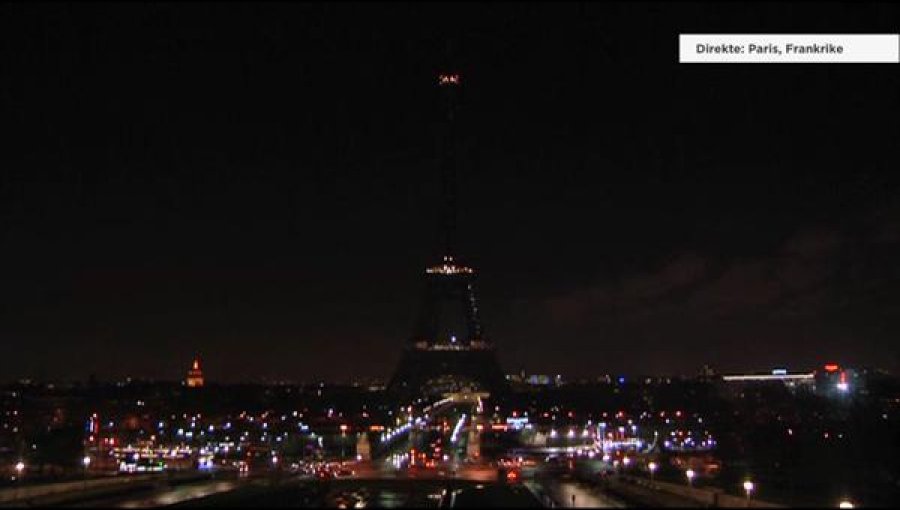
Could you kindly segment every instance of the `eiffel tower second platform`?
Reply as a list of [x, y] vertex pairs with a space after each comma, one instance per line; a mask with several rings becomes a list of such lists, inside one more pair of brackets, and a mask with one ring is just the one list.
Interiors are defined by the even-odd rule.
[[506, 390], [506, 381], [498, 361], [494, 345], [483, 339], [475, 291], [475, 270], [459, 263], [450, 256], [445, 256], [443, 262], [426, 270], [427, 281], [423, 304], [413, 337], [404, 350], [400, 363], [388, 387], [389, 392], [407, 397], [435, 397], [463, 391], [487, 392], [495, 395]]

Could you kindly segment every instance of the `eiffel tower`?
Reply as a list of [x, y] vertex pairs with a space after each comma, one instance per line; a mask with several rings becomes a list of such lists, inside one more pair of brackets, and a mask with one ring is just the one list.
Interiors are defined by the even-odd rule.
[[457, 107], [461, 76], [455, 73], [440, 73], [437, 79], [444, 101], [445, 111], [440, 162], [442, 197], [439, 226], [443, 255], [441, 261], [425, 269], [425, 293], [413, 335], [405, 347], [398, 367], [388, 386], [388, 391], [401, 398], [445, 396], [450, 393], [471, 392], [498, 394], [506, 390], [506, 381], [497, 359], [494, 345], [484, 338], [475, 291], [475, 269], [462, 262], [456, 255], [455, 244], [457, 221], [457, 163], [455, 150]]

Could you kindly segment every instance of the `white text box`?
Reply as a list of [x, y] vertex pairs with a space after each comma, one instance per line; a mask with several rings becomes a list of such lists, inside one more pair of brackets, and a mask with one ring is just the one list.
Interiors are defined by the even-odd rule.
[[684, 63], [900, 63], [900, 36], [896, 34], [679, 34], [679, 62]]

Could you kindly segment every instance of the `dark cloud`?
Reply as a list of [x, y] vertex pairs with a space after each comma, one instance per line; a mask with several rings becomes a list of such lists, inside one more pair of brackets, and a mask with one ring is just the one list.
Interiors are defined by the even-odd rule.
[[[854, 312], [854, 303], [871, 299], [872, 291], [882, 291], [885, 303], [900, 303], [892, 282], [880, 281], [876, 274], [866, 274], [848, 286], [845, 273], [847, 267], [865, 266], [876, 252], [855, 252], [836, 228], [824, 226], [801, 229], [790, 235], [771, 253], [727, 259], [695, 252], [683, 253], [656, 268], [554, 296], [543, 301], [540, 312], [552, 318], [562, 336], [576, 337], [578, 332], [602, 338], [611, 344], [633, 344], [635, 349], [653, 345], [656, 352], [665, 352], [665, 342], [677, 342], [692, 349], [702, 344], [705, 355], [717, 359], [734, 359], [734, 353], [745, 351], [753, 359], [760, 359], [759, 353], [753, 352], [777, 340], [782, 344], [772, 352], [790, 353], [800, 359], [814, 359], [821, 354], [823, 345], [846, 341], [848, 333], [844, 328], [828, 329], [828, 324], [843, 321], [845, 327], [861, 320]], [[892, 224], [886, 221], [858, 243], [891, 242], [882, 232]], [[875, 338], [864, 338], [862, 331], [850, 332], [860, 342], [875, 342]]]

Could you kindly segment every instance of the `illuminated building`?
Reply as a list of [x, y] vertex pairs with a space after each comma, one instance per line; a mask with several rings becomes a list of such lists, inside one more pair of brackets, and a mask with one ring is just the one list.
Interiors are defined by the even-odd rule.
[[202, 387], [204, 384], [204, 380], [202, 372], [200, 365], [199, 359], [195, 358], [193, 361], [191, 368], [188, 372], [185, 382], [186, 386], [191, 387]]
[[818, 371], [816, 376], [817, 382], [817, 389], [821, 394], [829, 396], [840, 396], [865, 391], [864, 377], [857, 370], [835, 363], [828, 363], [824, 365], [822, 370]]
[[814, 373], [790, 373], [773, 371], [771, 374], [758, 374], [736, 375], [725, 375], [721, 378], [726, 382], [757, 382], [780, 381], [787, 384], [801, 382], [807, 382], [812, 383], [815, 377]]
[[744, 374], [722, 375], [721, 380], [729, 385], [739, 389], [749, 385], [772, 384], [783, 384], [789, 391], [794, 392], [799, 390], [808, 391], [814, 391], [816, 387], [816, 377], [815, 372], [802, 372], [792, 373], [783, 368], [775, 368], [770, 373], [760, 374]]

